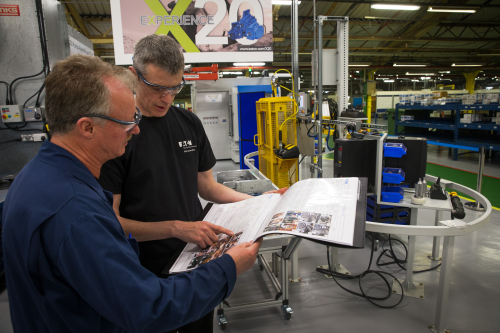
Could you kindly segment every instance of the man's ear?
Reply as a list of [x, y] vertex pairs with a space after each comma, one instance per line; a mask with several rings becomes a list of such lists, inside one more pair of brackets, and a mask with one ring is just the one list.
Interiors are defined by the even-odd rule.
[[133, 66], [129, 66], [128, 69], [135, 75], [133, 76], [137, 76], [137, 73], [134, 67]]
[[96, 126], [91, 119], [87, 117], [82, 117], [84, 118], [79, 119], [76, 124], [75, 126], [80, 134], [84, 136], [86, 138], [93, 138], [96, 132]]

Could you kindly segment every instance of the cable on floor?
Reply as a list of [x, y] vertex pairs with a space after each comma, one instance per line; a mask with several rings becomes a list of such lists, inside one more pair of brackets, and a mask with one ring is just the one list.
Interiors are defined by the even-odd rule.
[[[391, 239], [390, 234], [389, 233], [389, 239], [385, 241], [382, 245], [383, 252], [379, 256], [376, 263], [378, 267], [385, 266], [393, 264], [397, 264], [400, 268], [406, 271], [406, 268], [401, 265], [407, 263], [408, 252], [407, 248], [403, 242], [397, 239]], [[393, 249], [392, 245], [392, 241], [395, 241], [399, 243], [404, 247], [405, 251], [405, 260], [398, 259]], [[420, 273], [434, 270], [441, 266], [441, 263], [435, 266], [428, 269], [417, 271], [413, 271], [413, 273]], [[384, 263], [380, 263], [381, 258], [385, 255], [395, 261]], [[385, 242], [389, 242], [390, 249], [384, 249]]]
[[[367, 270], [358, 275], [347, 275], [335, 272], [333, 272], [331, 268], [329, 252], [329, 248], [327, 246], [327, 252], [328, 270], [320, 268], [315, 269], [320, 273], [332, 276], [335, 282], [345, 291], [355, 296], [364, 298], [371, 303], [376, 306], [382, 308], [391, 308], [395, 307], [400, 304], [403, 299], [404, 295], [403, 287], [397, 278], [388, 272], [372, 270], [370, 269], [371, 267], [373, 257], [375, 240], [372, 234], [372, 242], [370, 260]], [[370, 274], [375, 274], [382, 278], [388, 288], [388, 292], [387, 296], [383, 297], [377, 297], [366, 295], [362, 287], [361, 279]], [[401, 297], [397, 303], [393, 305], [387, 306], [381, 305], [374, 302], [375, 301], [380, 301], [388, 299], [392, 294], [392, 288], [389, 282], [382, 274], [388, 275], [394, 279], [400, 286], [402, 292]], [[358, 279], [360, 289], [361, 293], [358, 293], [342, 286], [335, 277], [345, 279]]]

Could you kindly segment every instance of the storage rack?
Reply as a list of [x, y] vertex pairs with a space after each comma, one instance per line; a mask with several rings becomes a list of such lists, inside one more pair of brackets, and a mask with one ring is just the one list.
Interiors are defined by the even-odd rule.
[[[404, 134], [397, 131], [397, 126], [413, 127], [418, 128], [430, 128], [451, 131], [450, 135], [437, 135], [430, 132], [416, 134], [408, 133], [404, 133], [407, 136], [424, 136], [430, 141], [449, 143], [478, 148], [484, 148], [489, 150], [500, 151], [500, 125], [489, 122], [463, 123], [460, 122], [461, 111], [500, 111], [500, 104], [478, 105], [466, 105], [454, 103], [450, 103], [445, 105], [433, 105], [429, 106], [413, 105], [414, 106], [397, 104], [395, 114], [396, 135]], [[432, 118], [401, 121], [398, 116], [399, 110], [420, 110], [441, 111], [450, 110], [455, 112], [454, 118]], [[468, 129], [490, 131], [495, 131], [499, 139], [491, 140], [483, 140], [480, 138], [469, 138], [460, 137], [460, 129]], [[453, 159], [457, 160], [457, 149], [453, 149]]]

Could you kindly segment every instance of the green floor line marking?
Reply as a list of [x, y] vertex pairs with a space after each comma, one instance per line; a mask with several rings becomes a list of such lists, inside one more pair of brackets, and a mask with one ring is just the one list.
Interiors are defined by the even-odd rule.
[[[438, 177], [463, 185], [472, 189], [476, 189], [477, 183], [477, 175], [461, 170], [454, 169], [434, 164], [427, 163], [426, 173]], [[500, 181], [499, 179], [487, 176], [483, 176], [483, 181], [481, 190], [481, 194], [483, 195], [491, 202], [492, 206], [500, 207], [500, 197], [497, 192], [500, 188]], [[459, 195], [465, 198], [471, 198], [463, 193], [458, 192]]]

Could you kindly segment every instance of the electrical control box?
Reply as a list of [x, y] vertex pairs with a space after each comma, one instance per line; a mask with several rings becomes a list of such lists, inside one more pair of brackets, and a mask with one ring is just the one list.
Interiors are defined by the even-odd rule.
[[36, 142], [45, 141], [47, 138], [47, 134], [45, 133], [38, 133], [34, 134], [25, 134], [21, 135], [21, 141], [26, 142], [24, 141], [29, 141]]
[[24, 122], [24, 113], [22, 105], [2, 105], [1, 107], [0, 105], [2, 122], [5, 123], [9, 123]]
[[29, 122], [42, 121], [42, 108], [38, 107], [27, 107], [29, 108], [24, 108], [24, 121]]
[[368, 182], [369, 190], [371, 190], [375, 184], [376, 176], [375, 172], [376, 164], [377, 140], [365, 139], [335, 139], [334, 162], [334, 177], [368, 177]]
[[[304, 92], [299, 92], [298, 94], [300, 97], [298, 101], [298, 110], [297, 117], [304, 116], [306, 115], [310, 107], [310, 97], [308, 93]], [[294, 98], [292, 93], [291, 93], [287, 95], [292, 99]]]

